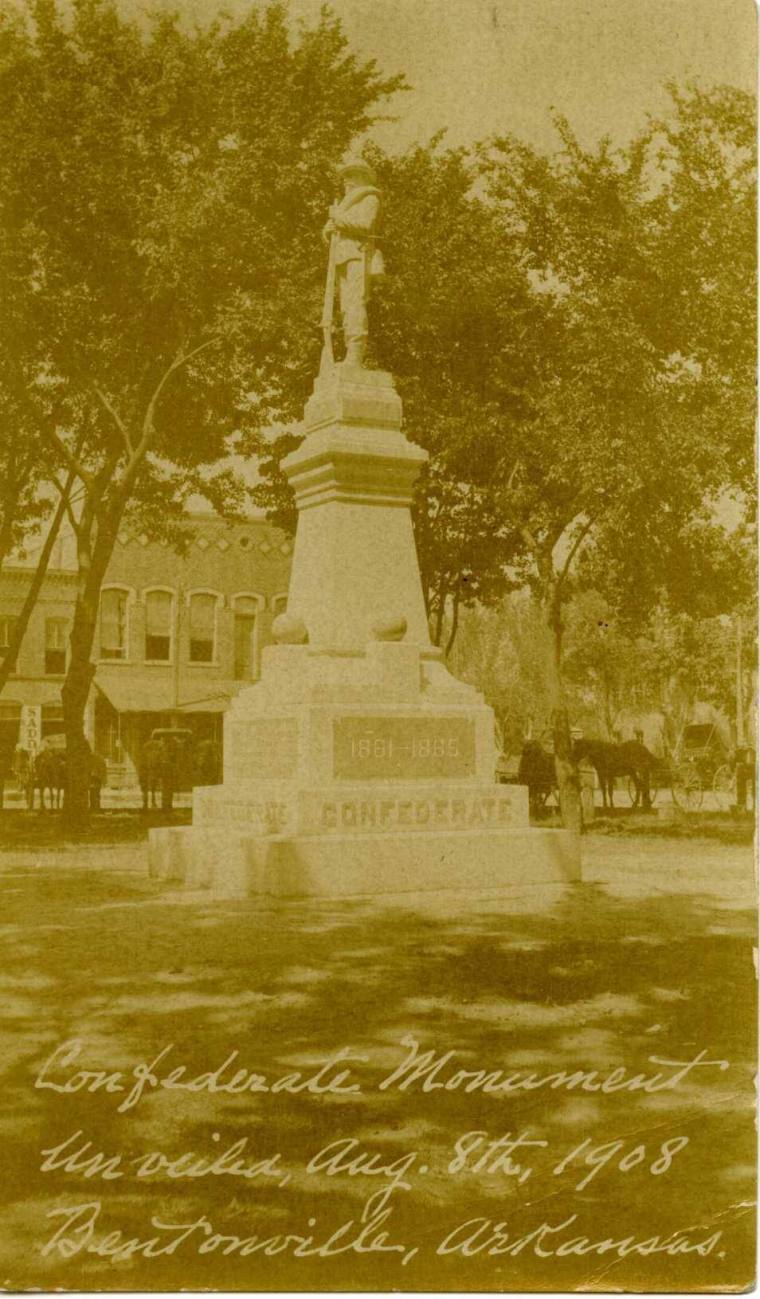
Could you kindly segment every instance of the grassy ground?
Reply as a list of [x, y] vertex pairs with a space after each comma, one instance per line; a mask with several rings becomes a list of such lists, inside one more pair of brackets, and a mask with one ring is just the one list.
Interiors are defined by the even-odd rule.
[[[447, 897], [267, 907], [162, 894], [145, 874], [145, 844], [125, 821], [121, 842], [58, 846], [18, 834], [2, 857], [4, 909], [2, 920], [5, 1205], [1, 1277], [12, 1287], [114, 1288], [669, 1289], [746, 1288], [752, 1277], [754, 998], [754, 896], [750, 848], [714, 839], [595, 833], [586, 837], [584, 885], [488, 898]], [[291, 1231], [325, 1241], [336, 1227], [359, 1216], [368, 1197], [393, 1181], [393, 1174], [306, 1172], [311, 1157], [338, 1138], [353, 1138], [385, 1167], [411, 1156], [404, 1188], [391, 1192], [386, 1244], [401, 1243], [403, 1252], [348, 1252], [327, 1258], [197, 1251], [203, 1228], [175, 1253], [116, 1261], [84, 1250], [67, 1259], [39, 1249], [65, 1221], [45, 1215], [60, 1208], [103, 1202], [93, 1240], [117, 1229], [142, 1241], [157, 1233], [149, 1219], [189, 1224], [205, 1213], [216, 1231], [243, 1238]], [[81, 1068], [130, 1071], [172, 1043], [165, 1069], [185, 1063], [190, 1077], [216, 1068], [237, 1048], [240, 1065], [274, 1079], [298, 1068], [307, 1075], [342, 1046], [368, 1056], [352, 1066], [361, 1091], [341, 1096], [148, 1090], [131, 1111], [118, 1114], [121, 1093], [61, 1094], [33, 1083], [57, 1044], [76, 1038], [83, 1043], [79, 1060], [52, 1073], [58, 1084]], [[729, 1060], [730, 1069], [696, 1068], [677, 1089], [649, 1095], [537, 1089], [504, 1096], [378, 1086], [406, 1056], [409, 1033], [426, 1049], [455, 1053], [442, 1078], [461, 1068], [545, 1073], [572, 1068], [657, 1072], [649, 1058]], [[575, 1214], [577, 1221], [547, 1240], [645, 1238], [680, 1231], [696, 1242], [723, 1233], [709, 1254], [539, 1257], [531, 1244], [515, 1255], [436, 1253], [456, 1224], [482, 1216], [520, 1238], [545, 1223], [557, 1227]], [[171, 1179], [164, 1170], [141, 1182], [133, 1161], [146, 1152], [215, 1154], [244, 1137], [248, 1163], [280, 1154], [280, 1174], [247, 1180], [229, 1175]], [[548, 1142], [514, 1158], [533, 1171], [523, 1183], [504, 1172], [448, 1172], [458, 1138], [470, 1131]], [[121, 1178], [41, 1170], [42, 1154], [79, 1130], [93, 1152], [124, 1155]], [[617, 1161], [643, 1144], [647, 1153], [626, 1172], [611, 1159], [579, 1190], [592, 1168], [579, 1156], [558, 1174], [552, 1170], [587, 1137], [593, 1146], [621, 1138]], [[665, 1173], [650, 1172], [663, 1140], [690, 1137]]]

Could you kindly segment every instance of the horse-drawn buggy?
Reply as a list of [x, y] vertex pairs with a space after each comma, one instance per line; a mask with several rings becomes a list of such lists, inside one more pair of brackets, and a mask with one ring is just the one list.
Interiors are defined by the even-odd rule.
[[[533, 817], [540, 817], [546, 810], [559, 810], [559, 791], [553, 739], [545, 735], [541, 740], [525, 740], [516, 766], [508, 775], [505, 763], [503, 776], [497, 767], [497, 777], [505, 783], [516, 783], [527, 786], [529, 795], [529, 808]], [[584, 818], [588, 820], [594, 815], [594, 792], [593, 775], [588, 764], [581, 761], [578, 765], [579, 788]]]
[[721, 736], [716, 726], [711, 723], [688, 724], [683, 731], [674, 753], [669, 772], [669, 781], [675, 803], [684, 810], [697, 810], [701, 807], [705, 793], [711, 791], [715, 794], [718, 805], [721, 809], [727, 809], [734, 800], [735, 772], [735, 761], [728, 746]]
[[[619, 742], [582, 738], [573, 742], [572, 756], [580, 774], [581, 796], [588, 814], [593, 806], [593, 791], [583, 772], [593, 770], [604, 808], [614, 809], [616, 793], [622, 784], [634, 809], [646, 810], [652, 807], [660, 791], [669, 790], [675, 804], [683, 810], [699, 810], [708, 791], [712, 793], [719, 809], [726, 810], [735, 803], [743, 807], [748, 793], [754, 790], [755, 754], [751, 748], [732, 754], [715, 724], [686, 725], [674, 751], [662, 758], [649, 750], [640, 738]], [[516, 775], [505, 776], [529, 787], [531, 811], [535, 815], [557, 799], [557, 782], [551, 741], [525, 742]]]
[[[657, 758], [638, 740], [616, 743], [594, 739], [574, 738], [571, 755], [577, 770], [581, 801], [586, 819], [593, 815], [595, 785], [601, 790], [603, 807], [613, 809], [616, 785], [621, 779], [626, 781], [633, 806], [648, 810], [652, 801], [652, 779], [657, 767]], [[551, 740], [530, 740], [524, 744], [517, 773], [517, 782], [528, 786], [531, 812], [537, 816], [543, 808], [558, 802], [558, 794], [555, 759]]]

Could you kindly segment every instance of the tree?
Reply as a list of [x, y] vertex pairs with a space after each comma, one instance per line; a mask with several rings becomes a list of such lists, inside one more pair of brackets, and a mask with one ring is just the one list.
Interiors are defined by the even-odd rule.
[[[545, 676], [554, 718], [555, 747], [565, 823], [580, 828], [580, 801], [571, 755], [565, 653], [566, 607], [579, 591], [596, 588], [620, 616], [627, 602], [625, 635], [666, 599], [693, 599], [693, 582], [711, 591], [721, 585], [714, 508], [726, 490], [750, 491], [753, 393], [752, 119], [748, 97], [725, 91], [674, 94], [674, 112], [621, 150], [606, 142], [584, 151], [565, 122], [558, 121], [561, 149], [551, 157], [506, 138], [482, 147], [480, 178], [463, 151], [415, 150], [401, 159], [376, 159], [385, 189], [389, 275], [373, 306], [375, 360], [396, 375], [404, 401], [408, 433], [432, 453], [415, 502], [415, 528], [434, 634], [454, 628], [463, 590], [494, 601], [518, 579], [527, 583], [543, 613]], [[292, 523], [275, 452], [261, 497]], [[717, 233], [726, 222], [740, 274], [724, 274]], [[735, 355], [722, 344], [720, 321], [726, 319], [731, 338], [743, 340]], [[705, 294], [716, 304], [706, 328], [699, 314]]]
[[475, 606], [463, 615], [461, 629], [452, 653], [451, 662], [455, 675], [475, 686], [494, 710], [500, 747], [506, 754], [514, 754], [520, 751], [526, 739], [542, 740], [551, 721], [543, 648], [544, 630], [540, 610], [528, 591], [524, 589], [510, 593], [492, 607]]
[[[675, 555], [699, 551], [710, 531], [709, 503], [740, 478], [748, 442], [747, 419], [736, 426], [736, 410], [746, 410], [746, 376], [718, 366], [723, 344], [715, 320], [710, 331], [694, 331], [692, 314], [684, 310], [675, 328], [664, 305], [675, 295], [697, 301], [721, 258], [715, 241], [706, 236], [719, 208], [746, 208], [749, 173], [744, 167], [733, 174], [734, 186], [718, 184], [716, 204], [703, 184], [699, 209], [693, 195], [683, 198], [700, 256], [673, 263], [671, 252], [684, 216], [674, 198], [684, 187], [692, 132], [673, 127], [668, 138], [670, 154], [660, 146], [661, 124], [623, 150], [613, 151], [606, 140], [590, 152], [582, 149], [565, 123], [558, 123], [564, 149], [551, 159], [511, 140], [497, 141], [483, 156], [490, 194], [502, 213], [503, 235], [522, 246], [525, 273], [548, 305], [551, 328], [529, 420], [521, 430], [505, 419], [513, 460], [503, 494], [504, 516], [519, 520], [526, 545], [524, 573], [545, 614], [547, 667], [555, 711], [555, 747], [565, 823], [580, 825], [580, 805], [572, 768], [564, 664], [565, 605], [574, 592], [611, 569], [652, 605], [679, 571]], [[745, 341], [748, 285], [730, 284], [720, 307]], [[721, 162], [747, 134], [738, 131], [736, 115], [712, 113], [710, 130], [722, 132]], [[716, 400], [715, 367], [732, 387], [733, 400], [725, 405]], [[699, 362], [690, 360], [697, 341], [703, 352]], [[683, 120], [683, 101], [676, 100], [676, 122]]]
[[[30, 539], [35, 539], [44, 527], [45, 535], [22, 606], [14, 622], [0, 666], [0, 693], [12, 671], [42, 585], [71, 493], [73, 479], [69, 477], [58, 503], [52, 500], [53, 493], [48, 478], [50, 455], [40, 431], [51, 416], [50, 404], [44, 383], [40, 384], [25, 350], [29, 340], [25, 335], [23, 314], [10, 294], [5, 300], [0, 327], [0, 409], [6, 433], [0, 444], [0, 569], [10, 556], [21, 552]], [[8, 248], [0, 245], [0, 259], [8, 254]], [[5, 282], [13, 277], [4, 275]]]
[[75, 0], [71, 14], [54, 0], [36, 0], [23, 19], [5, 18], [0, 33], [0, 163], [6, 236], [18, 271], [13, 291], [27, 303], [38, 348], [36, 366], [56, 391], [56, 420], [42, 429], [60, 470], [52, 480], [63, 494], [61, 475], [73, 475], [79, 504], [67, 512], [77, 540], [78, 584], [63, 701], [69, 772], [68, 817], [80, 821], [85, 814], [88, 758], [83, 718], [92, 680], [100, 588], [124, 512], [137, 501], [175, 500], [178, 481], [219, 460], [234, 434], [247, 454], [260, 447], [260, 428], [299, 409], [316, 358], [321, 259], [319, 219], [328, 200], [332, 167], [355, 134], [368, 126], [373, 106], [401, 85], [350, 54], [338, 23], [324, 10], [315, 26], [291, 40], [281, 4], [187, 33], [174, 15], [157, 13], [143, 26], [125, 19], [110, 0]]

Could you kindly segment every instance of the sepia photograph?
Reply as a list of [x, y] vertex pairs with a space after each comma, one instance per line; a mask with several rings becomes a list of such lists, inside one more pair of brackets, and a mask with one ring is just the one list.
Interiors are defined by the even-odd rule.
[[757, 9], [743, 0], [0, 0], [0, 820], [3, 1151], [0, 1286], [8, 1292], [749, 1293], [756, 1281], [757, 888], [755, 866], [757, 677]]

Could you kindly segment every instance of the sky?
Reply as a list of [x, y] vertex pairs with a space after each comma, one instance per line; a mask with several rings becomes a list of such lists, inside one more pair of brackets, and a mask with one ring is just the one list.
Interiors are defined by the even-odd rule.
[[[390, 151], [402, 150], [445, 126], [450, 144], [466, 144], [495, 133], [512, 133], [539, 147], [556, 144], [551, 109], [567, 117], [584, 145], [606, 134], [623, 143], [645, 124], [647, 113], [660, 114], [667, 104], [664, 82], [692, 78], [705, 85], [729, 83], [751, 91], [756, 83], [756, 10], [752, 0], [333, 0], [330, 6], [341, 18], [352, 47], [388, 73], [403, 71], [413, 90], [397, 96], [392, 108], [399, 120], [374, 127], [374, 136]], [[204, 19], [216, 12], [224, 0], [173, 0], [172, 6]], [[316, 20], [323, 0], [288, 0], [294, 19]], [[224, 7], [235, 13], [246, 7], [246, 0], [226, 0]]]

